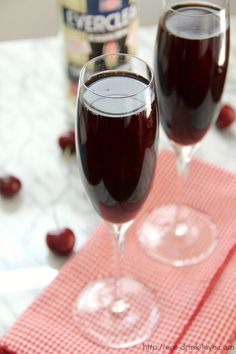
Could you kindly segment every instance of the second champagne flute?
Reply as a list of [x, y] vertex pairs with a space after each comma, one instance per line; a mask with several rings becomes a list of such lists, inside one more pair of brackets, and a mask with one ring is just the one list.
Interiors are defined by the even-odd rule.
[[[162, 126], [169, 139], [176, 154], [177, 162], [177, 168], [182, 185], [182, 195], [183, 193], [189, 164], [196, 149], [218, 115], [227, 71], [229, 47], [229, 5], [227, 0], [198, 1], [164, 0], [163, 5], [163, 15], [160, 20], [156, 42], [155, 57], [155, 73]], [[177, 266], [182, 266], [197, 263], [210, 255], [217, 243], [216, 226], [206, 214], [189, 206], [183, 205], [181, 200], [176, 204], [168, 204], [154, 210], [146, 220], [140, 231], [140, 239], [143, 246], [151, 256], [166, 263]], [[201, 183], [201, 175], [198, 182]]]

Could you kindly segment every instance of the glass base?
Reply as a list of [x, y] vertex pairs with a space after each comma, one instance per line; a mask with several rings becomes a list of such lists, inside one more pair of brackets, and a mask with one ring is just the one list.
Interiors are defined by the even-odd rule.
[[213, 251], [217, 244], [217, 233], [216, 226], [207, 215], [199, 211], [182, 205], [178, 213], [178, 221], [176, 224], [177, 206], [175, 205], [169, 204], [153, 210], [147, 217], [139, 229], [139, 239], [142, 245], [148, 254], [155, 259], [174, 266], [184, 266], [198, 263], [208, 257]]
[[106, 279], [89, 284], [82, 292], [77, 299], [73, 313], [74, 319], [83, 335], [88, 339], [100, 345], [113, 348], [126, 348], [141, 343], [150, 337], [156, 327], [159, 317], [159, 313], [154, 294], [141, 283], [131, 278], [125, 277], [118, 280], [118, 288], [122, 294], [122, 300], [113, 301], [114, 291], [114, 279]]

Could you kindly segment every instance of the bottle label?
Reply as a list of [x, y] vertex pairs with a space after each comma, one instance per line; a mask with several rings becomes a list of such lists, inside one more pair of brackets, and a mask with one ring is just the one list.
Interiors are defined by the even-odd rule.
[[75, 104], [78, 80], [81, 67], [89, 60], [99, 55], [117, 52], [128, 53], [133, 54], [136, 49], [136, 39], [138, 24], [137, 4], [136, 0], [61, 0], [62, 6], [62, 11], [64, 26], [65, 48], [68, 82], [69, 80], [69, 92], [70, 98]]
[[[118, 11], [111, 12], [105, 15], [100, 12], [91, 14], [85, 14], [74, 11], [73, 9], [63, 8], [63, 15], [65, 25], [69, 27], [78, 31], [83, 31], [89, 34], [89, 40], [96, 40], [96, 38], [99, 43], [105, 40], [110, 36], [101, 36], [101, 34], [117, 31], [123, 29], [127, 30], [124, 32], [128, 33], [127, 27], [132, 20], [136, 19], [137, 15], [137, 8], [135, 4], [132, 4]], [[119, 38], [121, 36], [115, 32], [115, 38]]]

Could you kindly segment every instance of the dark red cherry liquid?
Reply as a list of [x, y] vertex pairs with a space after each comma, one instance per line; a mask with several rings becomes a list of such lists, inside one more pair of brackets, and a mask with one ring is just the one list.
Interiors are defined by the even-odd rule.
[[[224, 86], [228, 62], [229, 42], [229, 29], [224, 20], [220, 21], [219, 14], [219, 8], [213, 7], [199, 3], [193, 4], [182, 4], [177, 4], [173, 11], [169, 11], [161, 18], [156, 41], [155, 58], [155, 72], [160, 108], [160, 116], [162, 125], [168, 137], [177, 144], [184, 145], [191, 145], [200, 141], [206, 133], [212, 123], [216, 118], [219, 111], [221, 98]], [[199, 22], [196, 15], [202, 15]], [[177, 12], [183, 14], [178, 16]]]
[[[158, 127], [157, 123], [158, 117], [157, 108], [155, 99], [148, 95], [147, 83], [144, 78], [125, 72], [110, 72], [94, 75], [85, 85], [90, 89], [85, 92], [78, 105], [77, 138], [80, 160], [81, 174], [90, 200], [101, 217], [110, 222], [117, 223], [122, 223], [133, 219], [139, 210], [146, 198], [150, 188], [154, 174], [156, 158], [155, 140]], [[131, 95], [138, 91], [143, 92], [138, 95]], [[100, 96], [93, 94], [92, 90], [98, 92]], [[127, 94], [127, 98], [120, 98], [122, 96]]]

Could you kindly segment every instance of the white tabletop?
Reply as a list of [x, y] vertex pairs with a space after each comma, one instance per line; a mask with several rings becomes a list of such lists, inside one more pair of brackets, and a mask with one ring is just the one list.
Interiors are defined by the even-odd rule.
[[[19, 196], [12, 200], [0, 200], [0, 335], [6, 331], [56, 273], [53, 269], [59, 269], [67, 259], [54, 256], [48, 251], [45, 242], [45, 236], [48, 231], [57, 227], [70, 226], [75, 232], [77, 237], [76, 250], [78, 250], [98, 223], [99, 219], [85, 197], [74, 158], [64, 159], [57, 144], [57, 139], [60, 134], [68, 130], [68, 120], [64, 90], [64, 82], [62, 36], [53, 38], [0, 43], [0, 50], [0, 119], [1, 123], [0, 136], [0, 174], [11, 173], [20, 177], [23, 183], [23, 188]], [[227, 132], [223, 133], [213, 127], [204, 140], [197, 155], [222, 167], [229, 171], [236, 172], [236, 138]], [[152, 66], [155, 27], [146, 27], [139, 30], [139, 55]], [[236, 41], [232, 41], [230, 64], [224, 97], [224, 101], [235, 105], [236, 93]], [[232, 21], [232, 38], [236, 38], [236, 17]], [[161, 133], [161, 147], [169, 145], [165, 137]], [[24, 276], [25, 282], [14, 272], [20, 270]]]

